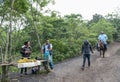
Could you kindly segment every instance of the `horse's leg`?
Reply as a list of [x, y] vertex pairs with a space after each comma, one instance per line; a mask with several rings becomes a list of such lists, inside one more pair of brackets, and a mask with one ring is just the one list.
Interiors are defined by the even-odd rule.
[[105, 50], [103, 50], [103, 57], [104, 59], [105, 51]]
[[100, 51], [100, 58], [101, 56], [101, 49]]

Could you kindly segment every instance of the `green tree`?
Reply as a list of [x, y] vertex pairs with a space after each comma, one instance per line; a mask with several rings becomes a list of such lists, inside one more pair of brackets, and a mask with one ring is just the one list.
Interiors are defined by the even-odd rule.
[[99, 20], [104, 18], [102, 15], [98, 14], [94, 14], [92, 19], [89, 21], [88, 20], [87, 26], [90, 27], [90, 25], [94, 24], [95, 23], [99, 22]]
[[[96, 35], [99, 35], [100, 32], [103, 31], [107, 34], [110, 41], [113, 40], [113, 35], [116, 31], [116, 30], [111, 23], [104, 19], [100, 19], [102, 20], [99, 20], [99, 22], [92, 26], [91, 29], [93, 33], [96, 33]], [[97, 39], [97, 38], [96, 37], [96, 39]]]

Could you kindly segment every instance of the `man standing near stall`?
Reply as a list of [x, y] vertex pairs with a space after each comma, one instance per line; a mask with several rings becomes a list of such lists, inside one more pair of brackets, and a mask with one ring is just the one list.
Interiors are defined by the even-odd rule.
[[52, 47], [53, 47], [51, 43], [50, 43], [48, 39], [47, 39], [45, 43], [42, 47], [42, 50], [41, 51], [44, 55], [44, 59], [48, 59], [49, 56], [49, 64], [51, 69], [53, 69], [54, 68], [52, 56]]
[[[30, 41], [26, 41], [25, 43], [24, 41], [24, 44], [21, 49], [20, 53], [22, 54], [22, 60], [24, 58], [28, 58], [29, 60], [30, 56], [31, 52], [32, 52], [30, 44]], [[27, 74], [27, 68], [21, 68], [21, 74], [23, 74], [23, 71], [26, 76]]]

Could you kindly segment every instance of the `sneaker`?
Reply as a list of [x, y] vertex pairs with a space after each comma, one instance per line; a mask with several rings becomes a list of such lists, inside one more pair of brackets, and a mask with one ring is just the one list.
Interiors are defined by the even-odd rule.
[[51, 68], [50, 72], [54, 72], [53, 68], [52, 70]]
[[27, 75], [26, 71], [25, 74], [26, 75]]
[[83, 70], [84, 70], [84, 67], [80, 68]]
[[20, 74], [20, 77], [23, 77], [23, 74]]
[[51, 70], [53, 70], [53, 67], [51, 67]]

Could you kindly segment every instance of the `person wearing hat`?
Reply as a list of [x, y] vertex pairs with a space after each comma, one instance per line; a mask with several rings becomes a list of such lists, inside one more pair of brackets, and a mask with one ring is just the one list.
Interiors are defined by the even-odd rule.
[[105, 50], [107, 50], [107, 42], [108, 38], [106, 34], [102, 31], [101, 32], [99, 36], [98, 35], [98, 40], [103, 42], [104, 44]]
[[89, 42], [88, 40], [85, 40], [82, 46], [82, 52], [81, 52], [83, 56], [83, 64], [81, 69], [84, 70], [86, 59], [87, 57], [88, 61], [88, 67], [90, 67], [90, 54], [91, 56], [90, 52], [94, 53], [93, 52], [93, 51], [92, 47]]

